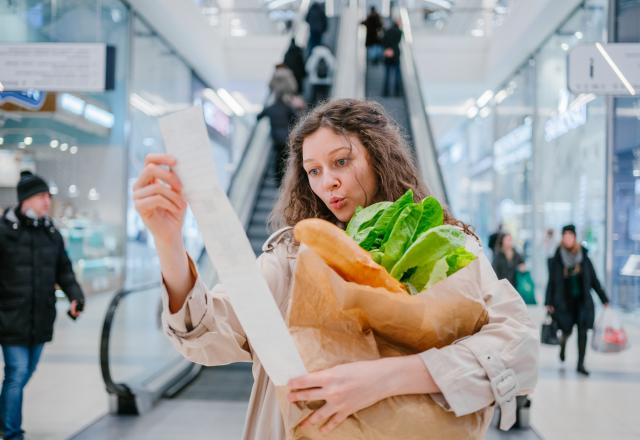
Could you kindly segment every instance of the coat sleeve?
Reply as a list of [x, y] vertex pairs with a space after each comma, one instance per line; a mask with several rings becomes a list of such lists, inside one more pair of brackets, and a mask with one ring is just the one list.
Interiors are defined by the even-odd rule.
[[442, 393], [432, 394], [433, 399], [444, 408], [453, 412], [458, 416], [469, 414], [496, 403], [501, 409], [502, 418], [500, 428], [507, 429], [515, 423], [516, 395], [526, 395], [532, 391], [537, 381], [538, 345], [536, 328], [529, 316], [524, 302], [507, 280], [498, 280], [486, 257], [480, 251], [479, 256], [482, 296], [488, 310], [489, 322], [476, 334], [459, 340], [452, 344], [439, 349], [431, 349], [421, 354], [423, 361]]
[[58, 243], [58, 254], [56, 268], [56, 282], [60, 287], [70, 301], [76, 300], [79, 303], [84, 303], [84, 295], [81, 288], [76, 279], [71, 262], [65, 249], [63, 237], [56, 231], [56, 240]]
[[586, 260], [588, 261], [589, 269], [591, 272], [591, 286], [596, 292], [600, 299], [603, 304], [608, 304], [609, 302], [608, 296], [606, 294], [600, 283], [592, 263], [591, 260]]
[[555, 286], [554, 279], [555, 267], [554, 258], [550, 258], [547, 262], [548, 270], [549, 274], [548, 275], [548, 280], [546, 289], [545, 294], [545, 303], [544, 301], [545, 306], [555, 306]]
[[[189, 258], [190, 269], [196, 280], [181, 309], [174, 313], [169, 311], [167, 290], [163, 283], [162, 290], [162, 301], [163, 305], [162, 318], [164, 332], [169, 338], [176, 349], [185, 357], [193, 362], [209, 366], [223, 365], [231, 363], [252, 361], [252, 354], [249, 342], [225, 292], [224, 287], [219, 284], [209, 291], [198, 273], [193, 261]], [[258, 263], [272, 293], [287, 291], [282, 288], [281, 265], [273, 254], [266, 253], [259, 256]]]

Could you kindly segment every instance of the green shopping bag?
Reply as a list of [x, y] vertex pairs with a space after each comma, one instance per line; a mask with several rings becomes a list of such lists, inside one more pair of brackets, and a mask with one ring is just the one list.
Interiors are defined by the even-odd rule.
[[516, 289], [523, 299], [525, 303], [529, 305], [533, 305], [537, 304], [535, 296], [535, 286], [531, 275], [529, 271], [521, 272], [519, 270], [516, 274]]

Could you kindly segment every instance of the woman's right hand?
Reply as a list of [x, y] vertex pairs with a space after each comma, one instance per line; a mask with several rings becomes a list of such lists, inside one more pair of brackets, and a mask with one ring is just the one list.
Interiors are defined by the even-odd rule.
[[169, 244], [182, 242], [182, 228], [187, 204], [181, 193], [182, 185], [178, 177], [170, 168], [176, 164], [176, 159], [168, 154], [148, 154], [145, 158], [145, 165], [140, 175], [133, 186], [133, 198], [136, 208], [144, 223], [158, 244]]

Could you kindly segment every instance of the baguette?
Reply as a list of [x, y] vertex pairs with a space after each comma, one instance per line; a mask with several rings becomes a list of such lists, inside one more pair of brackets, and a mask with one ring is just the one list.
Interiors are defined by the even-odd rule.
[[320, 219], [313, 218], [303, 220], [297, 223], [294, 229], [294, 235], [297, 241], [306, 245], [313, 250], [334, 270], [345, 280], [373, 287], [382, 287], [394, 293], [408, 294], [403, 285], [389, 274], [385, 268], [375, 262], [367, 251], [363, 249], [341, 229], [330, 222]]

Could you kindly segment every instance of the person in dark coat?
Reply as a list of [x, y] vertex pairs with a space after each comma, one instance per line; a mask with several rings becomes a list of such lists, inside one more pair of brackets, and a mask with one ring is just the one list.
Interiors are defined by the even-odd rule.
[[491, 251], [494, 256], [496, 252], [496, 245], [498, 241], [498, 239], [503, 233], [503, 225], [501, 222], [498, 226], [496, 231], [491, 234], [488, 238], [488, 246]]
[[264, 117], [268, 117], [271, 125], [271, 136], [276, 157], [275, 166], [276, 180], [279, 187], [283, 177], [286, 164], [286, 158], [289, 129], [293, 126], [296, 116], [296, 112], [286, 98], [281, 96], [275, 99], [274, 103], [264, 108], [257, 118], [259, 120]]
[[303, 82], [306, 75], [304, 55], [302, 48], [296, 45], [295, 38], [292, 38], [289, 47], [284, 55], [283, 64], [289, 68], [293, 74], [297, 82], [297, 94], [302, 94]]
[[377, 64], [382, 55], [382, 41], [381, 37], [383, 32], [383, 25], [382, 20], [375, 7], [371, 6], [369, 15], [361, 24], [365, 25], [366, 29], [366, 37], [365, 44], [367, 51], [368, 59], [374, 63], [372, 64]]
[[578, 327], [578, 358], [577, 371], [585, 376], [589, 374], [584, 365], [588, 330], [593, 328], [595, 312], [591, 289], [595, 290], [602, 303], [607, 306], [609, 302], [608, 298], [597, 277], [592, 263], [588, 255], [587, 249], [582, 247], [576, 238], [576, 230], [574, 225], [568, 225], [562, 228], [562, 238], [561, 243], [549, 263], [549, 280], [546, 292], [545, 305], [557, 323], [562, 332], [560, 352], [560, 360], [564, 363], [566, 342], [571, 333], [574, 326]]
[[496, 274], [499, 279], [507, 279], [516, 288], [516, 271], [524, 271], [524, 258], [514, 248], [511, 234], [507, 233], [502, 233], [497, 240], [496, 249], [492, 265]]
[[74, 275], [71, 263], [67, 255], [62, 237], [48, 216], [51, 202], [48, 186], [44, 180], [28, 171], [23, 171], [17, 187], [18, 207], [6, 209], [0, 221], [0, 340], [5, 364], [2, 391], [0, 395], [0, 415], [2, 419], [5, 439], [22, 439], [22, 410], [23, 390], [35, 370], [45, 343], [52, 340], [56, 309], [55, 285], [59, 286], [71, 302], [70, 313], [74, 318], [79, 316], [84, 304], [84, 295]]
[[322, 43], [322, 38], [328, 27], [328, 22], [325, 10], [324, 4], [319, 2], [314, 2], [309, 8], [305, 20], [309, 26], [309, 36], [307, 44], [307, 57], [312, 53], [314, 47]]
[[403, 34], [397, 21], [393, 21], [391, 27], [384, 32], [383, 43], [384, 50], [383, 54], [385, 63], [384, 88], [382, 93], [384, 97], [389, 96], [391, 86], [392, 76], [394, 83], [394, 91], [396, 96], [400, 96], [401, 92], [400, 51], [400, 44]]

